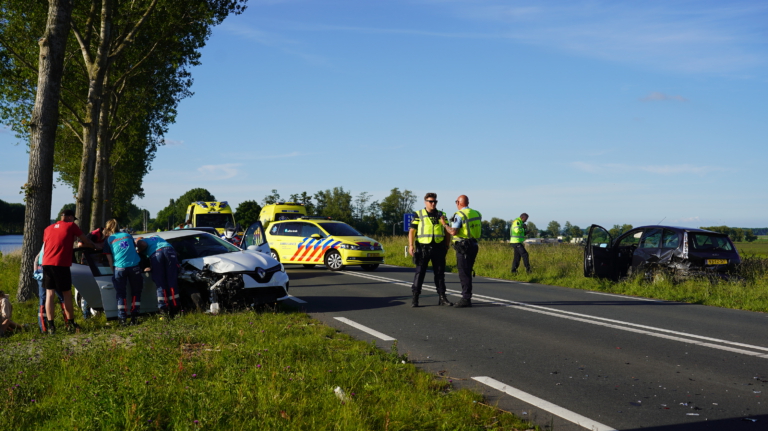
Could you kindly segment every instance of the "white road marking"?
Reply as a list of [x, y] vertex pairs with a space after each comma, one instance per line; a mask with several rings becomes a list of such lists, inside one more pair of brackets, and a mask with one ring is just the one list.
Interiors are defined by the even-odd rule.
[[615, 428], [602, 424], [559, 406], [510, 386], [489, 377], [481, 376], [483, 377], [472, 377], [472, 379], [491, 387], [539, 408], [590, 430], [599, 431], [616, 431]]
[[606, 293], [601, 292], [589, 291], [584, 291], [587, 293], [592, 294], [609, 296], [616, 297], [624, 299], [631, 299], [643, 301], [656, 302], [667, 302], [665, 301], [664, 301], [653, 299], [637, 297], [623, 295]]
[[295, 302], [300, 303], [307, 303], [307, 302], [299, 298], [295, 297], [291, 295], [289, 295], [284, 298], [289, 299]]
[[396, 339], [379, 332], [350, 320], [343, 317], [333, 317], [337, 320], [347, 324], [380, 339], [384, 341], [395, 341]]
[[[736, 346], [761, 351], [768, 351], [768, 347], [747, 344], [660, 328], [596, 316], [529, 304], [500, 298], [474, 294], [473, 302], [489, 303], [505, 307], [547, 315], [615, 329], [647, 335], [660, 338], [752, 356], [768, 360], [768, 354], [735, 348], [730, 346]], [[350, 272], [346, 274], [389, 283], [411, 286], [411, 283], [405, 283], [400, 280]], [[460, 291], [447, 289], [447, 293], [454, 295], [461, 295]], [[437, 292], [435, 288], [423, 287], [422, 290]], [[713, 344], [711, 343], [719, 343], [726, 345]]]

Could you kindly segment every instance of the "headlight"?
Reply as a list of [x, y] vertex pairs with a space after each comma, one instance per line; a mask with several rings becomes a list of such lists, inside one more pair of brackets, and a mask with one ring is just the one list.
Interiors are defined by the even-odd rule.
[[340, 247], [340, 248], [344, 249], [355, 250], [361, 250], [361, 247], [358, 245], [345, 244], [341, 244]]

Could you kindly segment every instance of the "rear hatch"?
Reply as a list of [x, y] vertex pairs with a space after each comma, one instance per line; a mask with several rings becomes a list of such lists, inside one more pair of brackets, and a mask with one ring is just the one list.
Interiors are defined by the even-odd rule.
[[703, 268], [710, 271], [718, 271], [718, 272], [734, 270], [741, 260], [737, 250], [727, 235], [710, 232], [687, 232], [688, 250], [688, 256], [692, 267], [696, 267]]

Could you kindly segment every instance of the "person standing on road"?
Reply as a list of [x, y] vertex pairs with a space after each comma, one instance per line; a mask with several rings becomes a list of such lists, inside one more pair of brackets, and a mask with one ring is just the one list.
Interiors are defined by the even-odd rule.
[[127, 284], [130, 283], [131, 289], [131, 303], [130, 307], [131, 325], [138, 325], [138, 319], [141, 295], [143, 288], [142, 272], [139, 265], [140, 259], [132, 236], [124, 232], [118, 232], [118, 222], [113, 219], [107, 222], [104, 235], [106, 237], [104, 251], [113, 270], [113, 284], [115, 289], [117, 302], [119, 323], [124, 326], [127, 322], [126, 303], [127, 294], [126, 289]]
[[462, 288], [462, 298], [455, 306], [459, 308], [471, 307], [473, 267], [479, 250], [478, 241], [481, 235], [482, 219], [481, 214], [477, 211], [468, 207], [469, 201], [467, 195], [460, 195], [455, 202], [458, 211], [452, 217], [450, 226], [445, 226], [446, 231], [453, 236], [453, 244], [456, 254], [458, 272]]
[[137, 248], [139, 253], [149, 258], [151, 272], [151, 276], [157, 288], [157, 293], [158, 307], [161, 313], [168, 313], [170, 317], [174, 317], [177, 313], [179, 309], [178, 274], [180, 265], [174, 248], [165, 240], [157, 236], [146, 238], [139, 238], [137, 242]]
[[514, 254], [511, 271], [512, 274], [517, 274], [517, 269], [519, 266], [521, 258], [528, 274], [532, 273], [529, 261], [529, 257], [524, 245], [527, 227], [526, 222], [529, 217], [527, 213], [523, 213], [512, 222], [510, 233], [511, 237], [510, 242], [514, 250]]
[[409, 230], [409, 252], [416, 266], [414, 280], [412, 286], [412, 307], [419, 307], [419, 297], [428, 265], [431, 261], [434, 275], [434, 280], [439, 298], [438, 305], [454, 305], [446, 298], [445, 271], [447, 250], [450, 244], [451, 235], [445, 231], [443, 225], [445, 221], [445, 213], [436, 209], [437, 197], [436, 193], [427, 193], [425, 197], [425, 209], [417, 211]]
[[51, 335], [55, 334], [54, 315], [54, 298], [58, 292], [64, 298], [65, 324], [67, 330], [73, 331], [79, 330], [79, 326], [74, 322], [74, 313], [71, 289], [72, 285], [71, 276], [71, 267], [73, 260], [73, 247], [76, 237], [87, 247], [95, 248], [94, 245], [74, 222], [77, 219], [73, 210], [66, 210], [61, 213], [61, 220], [47, 227], [43, 235], [44, 246], [43, 251], [43, 286], [46, 290], [46, 324], [44, 330]]

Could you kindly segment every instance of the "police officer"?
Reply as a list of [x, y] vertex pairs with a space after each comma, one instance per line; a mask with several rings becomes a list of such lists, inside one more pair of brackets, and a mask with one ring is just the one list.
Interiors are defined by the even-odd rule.
[[412, 307], [419, 307], [419, 297], [428, 265], [431, 261], [434, 275], [434, 280], [439, 298], [438, 305], [453, 305], [446, 297], [445, 273], [446, 257], [451, 235], [444, 230], [445, 213], [436, 209], [437, 199], [436, 193], [427, 193], [425, 197], [425, 209], [417, 211], [409, 230], [409, 252], [416, 266], [414, 280], [412, 287]]
[[514, 255], [511, 270], [512, 274], [517, 274], [517, 269], [520, 263], [521, 257], [527, 273], [531, 274], [531, 269], [528, 254], [524, 246], [525, 237], [527, 225], [525, 223], [529, 217], [527, 213], [523, 213], [512, 222], [510, 233], [511, 237], [510, 242], [514, 250]]
[[462, 298], [455, 306], [459, 308], [467, 307], [471, 307], [472, 285], [473, 268], [479, 249], [477, 240], [481, 237], [481, 214], [477, 211], [468, 207], [469, 201], [467, 195], [460, 195], [455, 202], [458, 211], [452, 217], [450, 226], [445, 226], [447, 232], [453, 235], [453, 244], [456, 254], [458, 272], [462, 287]]
[[126, 301], [127, 297], [126, 286], [130, 282], [131, 290], [131, 300], [130, 309], [132, 326], [137, 324], [140, 307], [141, 294], [143, 289], [143, 283], [142, 272], [139, 265], [141, 260], [136, 250], [136, 246], [131, 235], [124, 232], [117, 232], [118, 226], [117, 221], [113, 219], [107, 222], [105, 232], [106, 238], [103, 251], [106, 255], [113, 270], [113, 285], [115, 289], [118, 311], [118, 319], [121, 325], [126, 325]]

